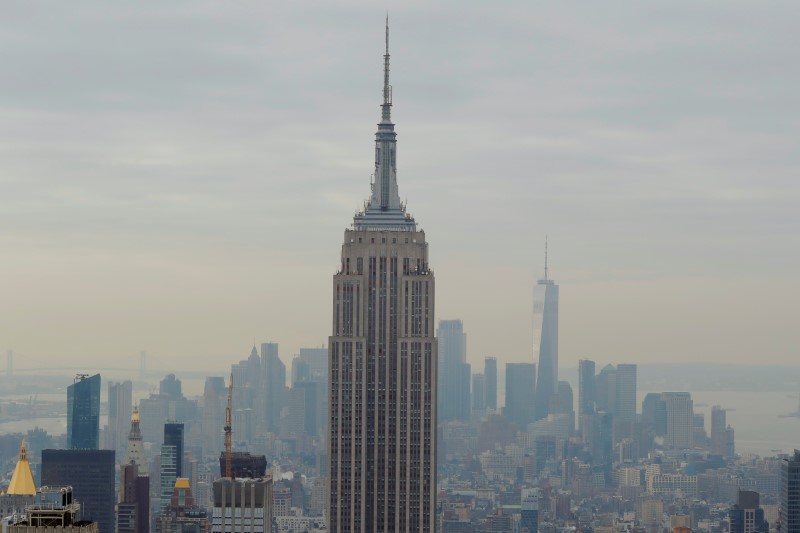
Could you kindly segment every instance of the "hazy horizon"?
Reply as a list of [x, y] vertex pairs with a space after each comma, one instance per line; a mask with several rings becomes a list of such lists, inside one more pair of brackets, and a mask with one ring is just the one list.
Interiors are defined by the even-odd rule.
[[[786, 1], [758, 7], [741, 2], [663, 2], [570, 6], [510, 2], [501, 9], [475, 2], [409, 3], [390, 6], [393, 114], [398, 134], [399, 192], [428, 238], [437, 287], [436, 319], [462, 318], [474, 372], [487, 354], [509, 363], [531, 358], [532, 288], [543, 272], [545, 234], [549, 236], [550, 275], [560, 286], [560, 363], [569, 368], [585, 357], [602, 362], [718, 362], [796, 365], [800, 331], [793, 325], [800, 293], [799, 94], [794, 25], [800, 6]], [[166, 4], [114, 6], [98, 2], [6, 5], [0, 57], [6, 71], [0, 91], [0, 198], [0, 354], [14, 349], [17, 367], [126, 364], [138, 369], [138, 354], [209, 372], [223, 373], [230, 363], [246, 357], [253, 343], [278, 342], [287, 366], [300, 347], [321, 346], [330, 334], [331, 294], [344, 231], [368, 195], [382, 80], [384, 5], [356, 1], [295, 5], [177, 1]]]

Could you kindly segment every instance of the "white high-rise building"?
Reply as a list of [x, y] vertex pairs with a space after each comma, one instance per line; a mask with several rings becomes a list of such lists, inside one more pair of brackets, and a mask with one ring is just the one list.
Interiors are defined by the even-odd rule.
[[437, 347], [434, 317], [434, 275], [428, 264], [428, 245], [424, 235], [399, 199], [396, 175], [396, 135], [391, 118], [392, 99], [389, 78], [388, 25], [387, 20], [382, 117], [376, 134], [375, 171], [371, 196], [363, 211], [355, 215], [352, 228], [344, 232], [340, 267], [333, 280], [333, 332], [329, 340], [329, 529], [330, 533], [380, 531], [405, 532], [431, 532], [435, 530], [436, 463]]

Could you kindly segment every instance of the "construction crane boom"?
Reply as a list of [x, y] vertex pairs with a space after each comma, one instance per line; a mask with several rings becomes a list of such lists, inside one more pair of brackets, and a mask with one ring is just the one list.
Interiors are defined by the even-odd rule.
[[225, 434], [225, 477], [233, 480], [232, 469], [232, 407], [233, 385], [233, 373], [231, 373], [228, 391], [226, 414], [226, 424], [224, 428]]

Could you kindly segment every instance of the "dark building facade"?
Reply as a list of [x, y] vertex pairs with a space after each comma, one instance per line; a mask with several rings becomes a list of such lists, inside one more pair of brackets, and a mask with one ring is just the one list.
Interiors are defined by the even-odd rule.
[[182, 423], [169, 422], [164, 424], [164, 445], [169, 446], [174, 446], [176, 453], [175, 453], [177, 461], [175, 467], [176, 478], [179, 478], [183, 477], [183, 466], [184, 450], [185, 446], [184, 441], [184, 424]]
[[[266, 457], [263, 455], [253, 455], [248, 452], [232, 452], [231, 461], [231, 469], [233, 478], [260, 478], [265, 476], [267, 465]], [[224, 475], [225, 469], [225, 461], [226, 459], [225, 452], [221, 452], [219, 460], [220, 464], [220, 476]]]
[[121, 476], [122, 484], [120, 488], [120, 499], [117, 505], [117, 533], [149, 533], [150, 527], [150, 478], [146, 476], [139, 476], [139, 466], [133, 463], [121, 467]]
[[68, 404], [67, 419], [67, 446], [71, 449], [80, 449], [95, 450], [99, 448], [100, 397], [101, 389], [101, 378], [99, 373], [90, 377], [86, 375], [78, 375], [73, 384], [67, 387], [67, 400]]
[[91, 520], [98, 523], [100, 533], [115, 533], [115, 452], [111, 450], [90, 450], [82, 449], [62, 450], [48, 449], [42, 451], [41, 482], [42, 486], [72, 486], [74, 498], [81, 504], [81, 515], [84, 520]]
[[800, 533], [800, 450], [795, 449], [793, 454], [782, 461], [781, 468], [780, 518], [779, 529], [780, 533]]
[[764, 515], [764, 511], [760, 506], [760, 500], [759, 493], [754, 491], [745, 491], [739, 490], [737, 496], [737, 503], [729, 510], [730, 533], [769, 533], [769, 525], [766, 521]]

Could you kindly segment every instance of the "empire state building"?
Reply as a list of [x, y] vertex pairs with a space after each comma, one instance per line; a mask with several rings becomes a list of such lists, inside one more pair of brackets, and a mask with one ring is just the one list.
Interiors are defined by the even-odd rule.
[[352, 229], [345, 230], [339, 270], [333, 277], [333, 332], [329, 340], [329, 411], [330, 497], [329, 528], [330, 532], [431, 532], [435, 530], [436, 422], [437, 343], [434, 334], [434, 277], [428, 263], [428, 242], [400, 201], [396, 175], [396, 134], [391, 119], [392, 97], [389, 78], [388, 24], [387, 20], [382, 113], [375, 141], [375, 170], [370, 199], [354, 218]]

